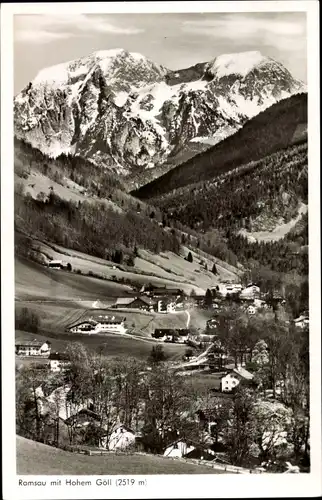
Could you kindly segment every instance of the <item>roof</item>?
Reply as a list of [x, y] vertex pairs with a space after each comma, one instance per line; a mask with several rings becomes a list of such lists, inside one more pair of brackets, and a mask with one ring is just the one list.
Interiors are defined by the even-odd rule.
[[253, 379], [253, 374], [252, 374], [242, 367], [240, 367], [232, 369], [229, 373], [233, 372], [239, 375], [243, 378], [247, 380], [249, 380]]
[[[40, 341], [35, 340], [33, 341], [16, 341], [15, 345], [18, 346], [35, 347], [40, 347], [46, 342]], [[50, 344], [49, 342], [46, 343]]]
[[151, 291], [152, 293], [157, 294], [172, 295], [177, 294], [175, 295], [180, 295], [184, 292], [181, 289], [173, 288], [159, 287], [161, 288], [152, 288]]
[[98, 322], [91, 319], [87, 319], [89, 320], [85, 320], [75, 324], [70, 327], [71, 328], [73, 328], [84, 324], [88, 324], [88, 323], [94, 326], [98, 325], [97, 324], [97, 323]]
[[50, 360], [70, 361], [70, 357], [67, 353], [63, 353], [55, 352], [56, 353], [51, 353], [48, 358]]
[[122, 298], [117, 298], [115, 305], [126, 305], [130, 304], [136, 300], [136, 298], [130, 297], [120, 297]]
[[297, 318], [295, 319], [294, 320], [295, 323], [298, 322], [305, 320], [309, 320], [309, 316], [305, 315], [302, 315]]

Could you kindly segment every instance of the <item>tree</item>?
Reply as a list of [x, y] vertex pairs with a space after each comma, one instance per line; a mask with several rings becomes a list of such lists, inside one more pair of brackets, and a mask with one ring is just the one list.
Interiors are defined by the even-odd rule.
[[70, 271], [72, 271], [72, 267], [70, 263], [68, 262], [66, 267], [68, 271], [72, 272]]
[[128, 266], [134, 267], [135, 265], [135, 257], [132, 255], [131, 254], [128, 258], [127, 263]]
[[191, 252], [189, 251], [187, 258], [187, 261], [191, 263], [193, 262], [193, 257]]
[[217, 275], [218, 273], [217, 268], [215, 263], [213, 263], [212, 272], [213, 274]]
[[19, 434], [31, 439], [38, 441], [42, 441], [43, 427], [43, 417], [39, 401], [42, 395], [41, 385], [44, 379], [44, 375], [41, 370], [37, 370], [36, 366], [31, 365], [30, 367], [23, 367], [18, 373], [16, 380], [16, 417], [17, 431]]
[[247, 465], [251, 450], [251, 446], [254, 441], [254, 420], [252, 416], [253, 414], [255, 399], [254, 395], [252, 391], [239, 385], [234, 396], [229, 413], [231, 417], [226, 421], [226, 425], [223, 431], [223, 440], [228, 449], [228, 454], [233, 464], [239, 466]]
[[143, 442], [149, 444], [151, 451], [159, 453], [162, 453], [169, 444], [180, 435], [184, 439], [191, 409], [191, 396], [188, 385], [179, 376], [174, 374], [172, 370], [163, 365], [157, 365], [149, 374], [145, 382], [145, 409], [144, 413], [146, 426], [143, 430]]
[[150, 363], [155, 364], [165, 361], [166, 357], [164, 350], [162, 345], [157, 345], [152, 347], [151, 352], [149, 356], [149, 359]]
[[213, 298], [212, 293], [210, 289], [207, 289], [206, 291], [204, 303], [207, 308], [211, 308], [213, 303]]

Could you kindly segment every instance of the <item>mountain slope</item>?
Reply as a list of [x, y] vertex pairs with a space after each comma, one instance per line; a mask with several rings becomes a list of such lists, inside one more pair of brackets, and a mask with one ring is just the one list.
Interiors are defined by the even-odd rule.
[[133, 192], [134, 195], [141, 199], [151, 199], [167, 193], [184, 186], [200, 181], [205, 181], [248, 162], [258, 160], [265, 156], [287, 147], [291, 144], [305, 140], [307, 133], [307, 94], [298, 94], [275, 104], [247, 122], [242, 129], [206, 151], [192, 158], [186, 162], [174, 168], [162, 176]]
[[172, 71], [154, 63], [142, 55], [119, 49], [94, 53], [90, 56], [42, 70], [15, 98], [15, 135], [53, 157], [63, 153], [85, 157], [104, 167], [134, 179], [140, 185], [139, 172], [144, 180], [146, 172], [163, 163], [181, 154], [192, 140], [205, 144], [213, 144], [237, 130], [250, 118], [277, 101], [303, 90], [303, 83], [295, 80], [281, 64], [257, 52], [225, 55], [187, 69]]

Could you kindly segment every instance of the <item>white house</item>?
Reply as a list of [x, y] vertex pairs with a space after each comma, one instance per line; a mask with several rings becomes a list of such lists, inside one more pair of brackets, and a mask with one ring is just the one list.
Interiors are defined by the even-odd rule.
[[157, 307], [158, 314], [159, 313], [174, 313], [176, 310], [176, 304], [174, 301], [170, 301], [166, 299], [162, 299], [164, 300], [158, 300]]
[[49, 357], [51, 350], [51, 343], [47, 341], [45, 342], [35, 340], [33, 341], [18, 341], [15, 345], [15, 349], [16, 355], [21, 356], [34, 356]]
[[50, 364], [50, 368], [51, 372], [57, 373], [58, 372], [65, 371], [71, 364], [70, 360], [68, 355], [63, 353], [59, 353], [55, 352], [57, 353], [51, 353], [49, 357]]
[[220, 293], [223, 297], [237, 293], [240, 293], [242, 290], [242, 284], [240, 283], [236, 283], [228, 281], [218, 283], [217, 287], [213, 288], [213, 290], [215, 290]]
[[96, 320], [90, 319], [77, 324], [73, 326], [69, 329], [72, 333], [85, 333], [92, 334], [107, 333], [111, 333], [124, 334], [127, 330], [124, 325], [125, 323], [125, 318], [118, 318], [106, 316], [97, 316]]
[[[108, 450], [113, 451], [117, 451], [117, 450], [121, 451], [127, 449], [135, 444], [136, 436], [134, 432], [129, 428], [122, 424], [120, 424], [115, 427], [110, 436], [108, 440], [107, 447], [108, 445]], [[107, 444], [103, 442], [102, 445]]]
[[231, 392], [234, 388], [238, 386], [241, 380], [251, 380], [253, 379], [253, 375], [249, 372], [240, 366], [237, 368], [235, 368], [230, 371], [224, 376], [222, 377], [220, 382], [221, 384], [221, 391], [224, 392]]
[[309, 327], [309, 316], [303, 315], [301, 315], [301, 316], [295, 319], [294, 322], [295, 326], [303, 329], [307, 327]]
[[183, 457], [195, 449], [195, 447], [193, 446], [189, 446], [186, 442], [182, 441], [176, 441], [167, 447], [164, 453], [164, 456], [169, 457], [179, 457], [179, 458]]
[[240, 296], [241, 299], [249, 300], [253, 300], [260, 297], [260, 289], [257, 285], [250, 283], [241, 291]]

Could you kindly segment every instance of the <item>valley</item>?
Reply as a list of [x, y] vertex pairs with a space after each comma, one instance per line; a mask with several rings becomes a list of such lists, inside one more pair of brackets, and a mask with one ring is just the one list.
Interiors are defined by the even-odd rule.
[[[106, 467], [109, 473], [168, 473], [170, 467], [179, 473], [216, 473], [217, 468], [200, 465], [199, 461], [258, 472], [271, 472], [277, 461], [282, 471], [287, 463], [303, 472], [310, 464], [308, 218], [307, 86], [289, 72], [283, 64], [257, 50], [224, 54], [175, 72], [138, 53], [112, 48], [41, 70], [14, 99], [15, 307], [16, 417], [19, 471], [30, 475], [36, 454], [50, 461], [38, 469], [58, 473], [98, 473]], [[83, 447], [103, 456], [79, 456]], [[199, 462], [168, 462], [167, 456]]]

